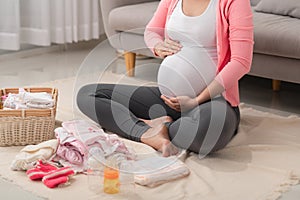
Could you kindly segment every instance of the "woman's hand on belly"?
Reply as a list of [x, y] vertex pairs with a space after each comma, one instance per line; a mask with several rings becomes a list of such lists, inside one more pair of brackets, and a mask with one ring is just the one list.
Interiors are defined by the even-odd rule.
[[172, 55], [180, 51], [182, 47], [182, 45], [177, 41], [176, 41], [169, 39], [165, 39], [165, 41], [163, 42], [157, 43], [154, 48], [154, 52], [161, 58], [165, 58], [167, 56]]
[[173, 109], [177, 111], [178, 112], [184, 112], [192, 109], [198, 105], [196, 98], [193, 98], [186, 96], [171, 97], [171, 98], [166, 97], [163, 95], [161, 95], [161, 97], [168, 106]]

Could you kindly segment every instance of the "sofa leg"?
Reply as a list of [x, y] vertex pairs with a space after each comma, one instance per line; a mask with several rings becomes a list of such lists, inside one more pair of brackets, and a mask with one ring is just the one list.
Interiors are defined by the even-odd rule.
[[276, 91], [280, 91], [281, 81], [279, 80], [272, 80], [272, 85], [273, 91], [278, 92]]
[[124, 54], [125, 62], [126, 66], [127, 76], [132, 77], [134, 76], [135, 61], [136, 59], [136, 53], [129, 52], [125, 52]]

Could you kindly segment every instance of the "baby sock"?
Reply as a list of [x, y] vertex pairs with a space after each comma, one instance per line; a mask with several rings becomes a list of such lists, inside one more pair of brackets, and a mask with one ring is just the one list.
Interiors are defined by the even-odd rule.
[[49, 172], [49, 173], [42, 178], [42, 181], [47, 187], [52, 188], [57, 187], [58, 185], [67, 183], [69, 179], [69, 176], [74, 175], [74, 170], [69, 167], [62, 167], [64, 168], [60, 168], [54, 171]]
[[60, 177], [59, 177], [51, 179], [47, 179], [43, 180], [43, 182], [46, 186], [50, 188], [54, 188], [58, 186], [59, 185], [65, 184], [69, 181], [69, 177], [67, 176], [62, 176]]
[[30, 169], [26, 171], [27, 176], [32, 180], [37, 180], [41, 179], [50, 172], [58, 169], [59, 168], [55, 166], [48, 163], [43, 163], [43, 161], [41, 160], [39, 160], [34, 168]]

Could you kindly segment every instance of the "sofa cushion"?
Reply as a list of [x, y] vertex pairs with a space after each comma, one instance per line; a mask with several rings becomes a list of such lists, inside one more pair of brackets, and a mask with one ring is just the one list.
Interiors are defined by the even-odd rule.
[[300, 19], [300, 1], [298, 0], [260, 0], [260, 2], [256, 5], [255, 10], [256, 11], [260, 12], [269, 13], [280, 15], [288, 16], [298, 18]]
[[125, 31], [132, 32], [140, 34], [143, 34], [144, 32], [145, 27], [147, 24], [151, 19], [158, 6], [159, 2], [160, 1], [155, 1], [153, 2], [142, 3], [138, 4], [125, 6], [116, 8], [111, 11], [109, 15], [109, 22], [111, 27], [117, 31]]
[[258, 4], [260, 0], [250, 0], [251, 4], [251, 6], [254, 6]]
[[287, 17], [279, 15], [269, 14], [253, 11], [254, 31], [254, 39], [255, 43], [254, 48], [254, 52], [272, 55], [294, 58], [300, 59], [300, 20], [296, 18]]

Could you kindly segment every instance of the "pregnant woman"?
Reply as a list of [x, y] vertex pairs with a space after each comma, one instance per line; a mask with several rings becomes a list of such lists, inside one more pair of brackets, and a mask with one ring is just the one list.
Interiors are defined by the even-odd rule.
[[136, 86], [113, 84], [94, 84], [85, 86], [80, 89], [77, 98], [77, 103], [81, 111], [104, 128], [126, 138], [147, 144], [157, 150], [161, 151], [163, 156], [170, 156], [178, 153], [178, 148], [185, 149], [202, 155], [206, 155], [217, 150], [224, 148], [237, 132], [240, 119], [238, 81], [242, 77], [250, 70], [253, 47], [253, 28], [250, 2], [246, 0], [161, 0], [153, 17], [146, 27], [145, 36], [145, 42], [155, 55], [164, 59], [158, 73], [158, 87]]

